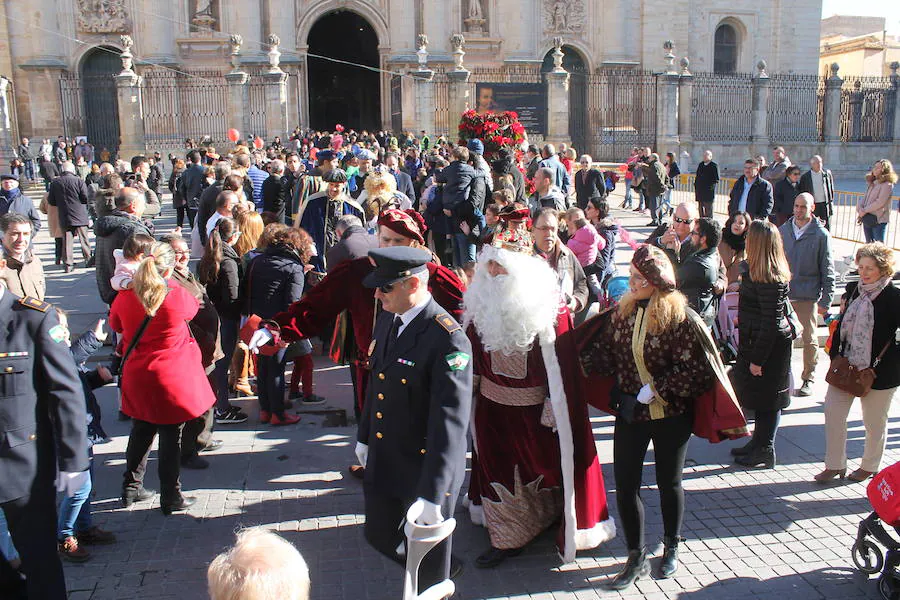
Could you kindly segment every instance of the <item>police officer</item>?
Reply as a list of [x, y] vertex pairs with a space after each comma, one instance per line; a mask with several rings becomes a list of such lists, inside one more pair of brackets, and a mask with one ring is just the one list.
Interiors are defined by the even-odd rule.
[[20, 299], [0, 286], [0, 429], [0, 505], [6, 516], [13, 541], [22, 559], [22, 570], [26, 577], [28, 599], [65, 600], [67, 596], [62, 566], [57, 553], [56, 532], [56, 490], [64, 491], [70, 496], [85, 482], [88, 465], [85, 401], [81, 384], [66, 339], [66, 333], [50, 304], [30, 297]]
[[[372, 250], [368, 254], [377, 267], [364, 280], [364, 285], [373, 289], [384, 309], [376, 321], [373, 339], [368, 352], [371, 377], [364, 409], [360, 419], [356, 454], [365, 469], [364, 486], [366, 520], [364, 534], [372, 546], [393, 560], [403, 563], [403, 523], [408, 509], [416, 502], [421, 511], [417, 524], [433, 525], [452, 515], [465, 472], [466, 434], [470, 415], [472, 384], [471, 345], [461, 326], [434, 301], [427, 287], [430, 252], [410, 247], [390, 247]], [[421, 564], [419, 589], [424, 589], [450, 576], [450, 539], [432, 550]]]

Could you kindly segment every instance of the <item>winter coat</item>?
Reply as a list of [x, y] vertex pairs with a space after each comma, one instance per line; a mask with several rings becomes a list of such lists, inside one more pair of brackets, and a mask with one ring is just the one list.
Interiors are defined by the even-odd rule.
[[212, 302], [222, 320], [239, 321], [242, 312], [241, 281], [243, 274], [242, 264], [234, 248], [226, 243], [222, 244], [223, 257], [216, 280], [207, 284], [206, 288], [208, 296]]
[[736, 249], [725, 239], [723, 234], [723, 238], [718, 245], [718, 250], [722, 263], [726, 270], [727, 285], [737, 282], [740, 274], [741, 264], [745, 259], [745, 248]]
[[184, 169], [178, 169], [173, 171], [169, 178], [168, 187], [172, 195], [172, 200], [173, 208], [177, 209], [187, 207], [187, 202], [184, 193], [184, 189], [181, 183], [181, 178], [184, 172]]
[[40, 230], [41, 224], [41, 220], [37, 210], [32, 199], [25, 195], [20, 188], [15, 188], [7, 192], [0, 190], [0, 216], [4, 215], [10, 212], [24, 215], [28, 217], [32, 224], [32, 237]]
[[285, 223], [287, 200], [289, 196], [289, 180], [284, 176], [270, 175], [262, 184], [261, 188], [262, 210], [274, 213], [278, 218], [278, 223]]
[[[203, 368], [201, 350], [191, 334], [187, 322], [197, 314], [199, 307], [197, 299], [176, 282], [170, 280], [168, 294], [124, 365], [120, 384], [123, 412], [132, 418], [160, 425], [184, 423], [202, 414], [214, 404], [215, 398]], [[122, 344], [127, 349], [147, 314], [133, 290], [125, 290], [118, 294], [110, 310], [109, 321], [111, 328], [122, 335]]]
[[554, 185], [559, 188], [563, 195], [568, 194], [571, 186], [571, 179], [565, 167], [555, 154], [543, 160], [539, 164], [539, 168], [549, 168], [554, 170]]
[[865, 194], [859, 201], [857, 210], [864, 214], [876, 214], [878, 224], [886, 223], [889, 221], [892, 203], [891, 196], [893, 188], [893, 184], [889, 181], [875, 182], [871, 175], [867, 177], [868, 186]]
[[606, 243], [604, 238], [597, 232], [593, 225], [589, 223], [577, 229], [574, 235], [569, 238], [566, 245], [575, 255], [579, 263], [583, 268], [596, 262], [599, 250], [605, 248]]
[[694, 184], [696, 202], [713, 202], [715, 198], [715, 189], [720, 179], [718, 166], [716, 162], [711, 161], [707, 164], [701, 161], [697, 167]]
[[[749, 188], [745, 209], [753, 219], [766, 219], [772, 212], [774, 204], [772, 184], [758, 176]], [[731, 189], [728, 210], [730, 217], [738, 212], [740, 200], [742, 196], [746, 178], [742, 175], [736, 181]]]
[[205, 170], [203, 166], [198, 164], [189, 164], [182, 175], [183, 195], [189, 208], [198, 208], [200, 196], [204, 188], [205, 178]]
[[245, 285], [247, 297], [247, 308], [250, 313], [265, 319], [272, 318], [275, 314], [285, 311], [294, 302], [298, 301], [303, 293], [305, 276], [304, 265], [296, 251], [285, 246], [268, 246], [264, 252], [253, 259], [248, 266]]
[[88, 226], [90, 222], [89, 216], [87, 211], [88, 193], [87, 187], [83, 179], [71, 173], [64, 172], [51, 183], [49, 189], [48, 203], [52, 206], [56, 206], [59, 210], [60, 225], [65, 228]]
[[831, 236], [817, 218], [813, 217], [799, 239], [795, 239], [793, 228], [793, 217], [780, 227], [784, 250], [792, 274], [789, 296], [791, 300], [817, 302], [821, 308], [830, 308], [833, 297], [835, 284], [835, 275], [833, 263]]
[[30, 296], [43, 301], [46, 293], [46, 287], [44, 271], [40, 259], [30, 251], [26, 251], [24, 263], [10, 256], [5, 256], [6, 266], [0, 270], [0, 281], [7, 290], [20, 297]]
[[783, 218], [790, 217], [793, 213], [794, 203], [796, 196], [800, 194], [799, 184], [793, 184], [786, 178], [777, 181], [773, 189], [773, 197], [774, 201], [772, 213], [769, 217], [774, 217], [779, 214]]
[[216, 362], [225, 356], [221, 348], [220, 325], [220, 318], [214, 306], [206, 293], [204, 286], [198, 282], [193, 274], [189, 272], [183, 273], [175, 269], [172, 275], [172, 281], [176, 282], [199, 301], [199, 309], [197, 313], [188, 323], [192, 333], [201, 351], [204, 370], [208, 376], [212, 371]]
[[377, 241], [375, 237], [371, 235], [362, 227], [356, 226], [352, 226], [344, 231], [340, 241], [326, 253], [326, 259], [327, 271], [330, 272], [339, 264], [345, 261], [368, 256], [368, 251], [377, 247]]
[[[792, 341], [785, 311], [789, 287], [787, 283], [755, 283], [750, 276], [747, 263], [743, 263], [738, 313], [740, 337], [737, 361], [732, 373], [739, 400], [743, 407], [758, 410], [774, 410], [786, 408], [790, 404], [789, 379]], [[762, 366], [762, 375], [757, 377], [749, 373], [750, 363]]]
[[666, 190], [668, 186], [668, 177], [666, 169], [662, 162], [658, 160], [651, 160], [642, 167], [645, 179], [645, 190], [647, 195], [651, 197], [661, 196]]
[[552, 186], [548, 193], [542, 197], [537, 192], [531, 195], [528, 201], [528, 208], [530, 209], [532, 218], [535, 218], [541, 208], [551, 207], [558, 211], [562, 211], [568, 208], [566, 197], [557, 186]]
[[47, 215], [48, 234], [53, 238], [59, 238], [63, 237], [64, 233], [59, 223], [59, 216], [57, 207], [50, 206], [48, 202], [48, 193], [45, 193], [39, 206], [40, 211]]
[[695, 310], [708, 325], [712, 325], [716, 315], [715, 295], [713, 291], [718, 276], [719, 262], [716, 248], [697, 250], [691, 254], [678, 266], [676, 274], [677, 288], [686, 296], [689, 306]]
[[456, 206], [460, 203], [468, 200], [470, 185], [475, 174], [475, 170], [469, 165], [460, 161], [454, 161], [450, 163], [451, 164], [435, 174], [435, 180], [439, 183], [444, 184], [443, 188], [442, 203], [443, 208], [455, 213]]
[[585, 209], [590, 199], [595, 198], [602, 198], [606, 196], [606, 187], [603, 175], [599, 170], [592, 168], [578, 170], [574, 175], [576, 196], [576, 204], [578, 208]]
[[619, 232], [619, 225], [607, 218], [600, 221], [595, 228], [605, 243], [598, 253], [597, 259], [594, 264], [596, 273], [602, 282], [616, 272], [615, 254], [617, 239]]
[[95, 240], [95, 270], [97, 283], [101, 298], [106, 304], [112, 304], [117, 294], [110, 284], [110, 280], [115, 271], [116, 263], [113, 251], [122, 248], [128, 236], [134, 233], [143, 233], [151, 236], [151, 232], [145, 224], [132, 215], [119, 210], [115, 210], [106, 215], [98, 218], [94, 226]]

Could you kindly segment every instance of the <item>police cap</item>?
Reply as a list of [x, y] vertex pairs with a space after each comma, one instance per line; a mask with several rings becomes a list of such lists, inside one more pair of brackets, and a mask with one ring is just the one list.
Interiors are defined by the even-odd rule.
[[376, 268], [365, 277], [363, 284], [369, 288], [374, 288], [384, 286], [408, 278], [416, 273], [421, 272], [427, 269], [427, 264], [432, 258], [431, 253], [422, 249], [404, 246], [397, 246], [369, 250], [369, 257], [375, 262]]

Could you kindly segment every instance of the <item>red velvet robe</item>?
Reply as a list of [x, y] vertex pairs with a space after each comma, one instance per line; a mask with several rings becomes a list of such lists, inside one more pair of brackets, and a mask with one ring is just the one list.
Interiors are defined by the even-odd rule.
[[[294, 303], [284, 312], [276, 315], [275, 320], [280, 324], [283, 338], [288, 342], [317, 335], [335, 320], [338, 315], [345, 310], [349, 312], [358, 355], [352, 367], [357, 369], [357, 405], [362, 410], [367, 382], [366, 364], [375, 321], [375, 306], [374, 289], [364, 287], [362, 281], [374, 268], [367, 256], [339, 264], [317, 285], [311, 288], [300, 301]], [[461, 303], [464, 286], [455, 273], [445, 267], [429, 262], [429, 288], [436, 302], [453, 316], [457, 321], [461, 321]]]

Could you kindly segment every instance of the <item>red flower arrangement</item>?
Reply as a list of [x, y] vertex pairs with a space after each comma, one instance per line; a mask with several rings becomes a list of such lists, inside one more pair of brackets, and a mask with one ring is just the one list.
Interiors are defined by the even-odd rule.
[[525, 129], [518, 119], [518, 114], [513, 111], [497, 112], [489, 112], [482, 114], [477, 114], [475, 110], [467, 110], [462, 116], [458, 129], [460, 145], [465, 145], [470, 139], [480, 139], [484, 144], [486, 157], [492, 156], [502, 148], [514, 150], [525, 140]]

